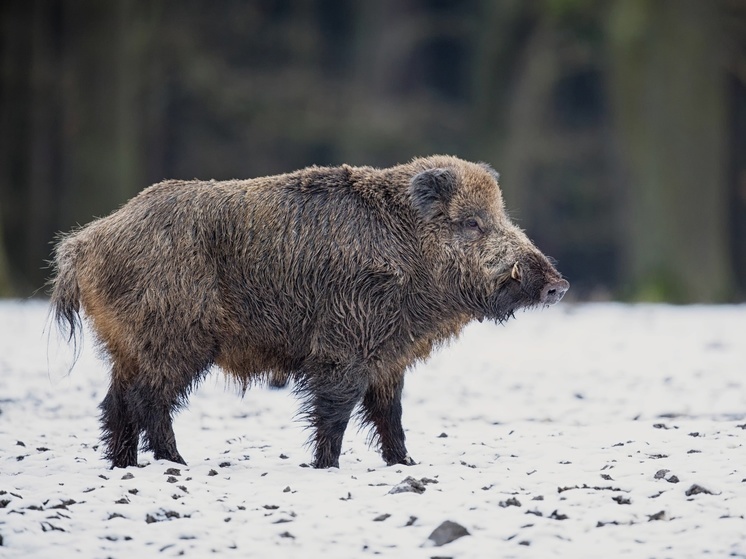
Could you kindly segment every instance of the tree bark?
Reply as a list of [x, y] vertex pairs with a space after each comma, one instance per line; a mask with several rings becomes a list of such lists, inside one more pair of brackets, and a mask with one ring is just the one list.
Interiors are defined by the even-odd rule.
[[626, 289], [634, 299], [709, 302], [726, 300], [733, 292], [733, 274], [728, 257], [728, 217], [726, 176], [725, 83], [722, 65], [717, 3], [694, 0], [616, 0], [609, 18], [610, 62], [610, 79], [613, 116], [618, 133], [620, 159], [628, 177], [626, 209]]

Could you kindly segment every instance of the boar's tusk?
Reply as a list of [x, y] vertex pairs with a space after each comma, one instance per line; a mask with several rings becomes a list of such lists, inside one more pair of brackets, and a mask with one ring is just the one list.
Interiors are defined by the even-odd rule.
[[521, 277], [520, 269], [518, 265], [518, 263], [515, 263], [511, 271], [511, 278], [517, 281], [520, 281]]

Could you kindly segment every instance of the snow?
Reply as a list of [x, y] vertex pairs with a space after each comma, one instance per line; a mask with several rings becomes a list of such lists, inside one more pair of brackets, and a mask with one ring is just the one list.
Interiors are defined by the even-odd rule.
[[[690, 306], [595, 304], [561, 304], [551, 309], [523, 312], [503, 326], [474, 323], [459, 339], [408, 374], [403, 406], [409, 451], [419, 465], [387, 467], [352, 423], [347, 433], [340, 468], [321, 471], [302, 466], [311, 459], [303, 423], [295, 418], [299, 405], [289, 391], [253, 388], [241, 400], [215, 370], [174, 422], [185, 467], [140, 455], [141, 468], [109, 470], [98, 448], [97, 406], [107, 388], [106, 364], [98, 360], [88, 335], [80, 359], [69, 373], [73, 353], [44, 332], [48, 310], [45, 302], [0, 301], [0, 557], [206, 557], [213, 553], [223, 557], [462, 557], [746, 557], [746, 336], [746, 306]], [[470, 533], [438, 548], [428, 536], [445, 521], [456, 522]], [[388, 493], [409, 476], [422, 483], [425, 492]]]

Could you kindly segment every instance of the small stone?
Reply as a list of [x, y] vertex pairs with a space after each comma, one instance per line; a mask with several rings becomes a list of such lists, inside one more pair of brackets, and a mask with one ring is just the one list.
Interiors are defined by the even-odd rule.
[[176, 468], [168, 468], [164, 473], [164, 475], [179, 476], [181, 475], [180, 469]]
[[670, 477], [666, 479], [667, 482], [672, 483], [678, 483], [680, 482], [679, 478], [675, 475], [671, 475]]
[[684, 492], [687, 497], [699, 494], [713, 494], [711, 491], [697, 484], [694, 484]]
[[401, 482], [392, 488], [387, 494], [394, 494], [410, 492], [421, 494], [426, 490], [425, 485], [421, 482], [417, 480], [410, 476], [409, 476]]
[[435, 546], [441, 546], [460, 538], [470, 534], [466, 528], [455, 522], [447, 520], [442, 523], [429, 535], [428, 539], [432, 541]]
[[663, 479], [670, 470], [666, 469], [659, 469], [654, 475], [654, 479]]
[[134, 477], [134, 476], [131, 472], [127, 472], [129, 473], [124, 474], [121, 479], [123, 480], [127, 480], [135, 478]]
[[520, 501], [516, 498], [515, 497], [511, 497], [504, 501], [500, 501], [497, 505], [503, 508], [505, 508], [511, 506], [513, 506], [520, 507], [521, 505]]
[[218, 475], [218, 472], [216, 470], [212, 469], [208, 472], [207, 476], [214, 476]]
[[378, 516], [373, 519], [374, 522], [380, 522], [385, 520], [389, 518], [391, 515], [387, 513], [385, 513]]
[[666, 512], [663, 510], [660, 511], [652, 515], [648, 515], [649, 521], [667, 520], [668, 518]]

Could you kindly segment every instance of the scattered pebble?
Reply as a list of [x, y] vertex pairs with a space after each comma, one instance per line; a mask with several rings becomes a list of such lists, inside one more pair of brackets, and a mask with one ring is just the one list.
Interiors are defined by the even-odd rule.
[[470, 534], [466, 528], [455, 522], [446, 520], [437, 527], [427, 538], [432, 541], [434, 546], [442, 546]]

